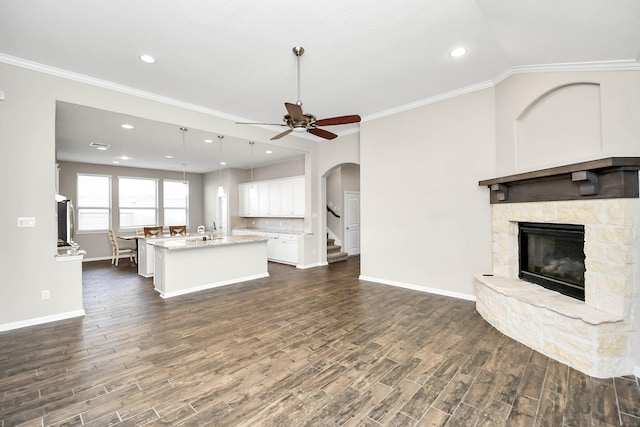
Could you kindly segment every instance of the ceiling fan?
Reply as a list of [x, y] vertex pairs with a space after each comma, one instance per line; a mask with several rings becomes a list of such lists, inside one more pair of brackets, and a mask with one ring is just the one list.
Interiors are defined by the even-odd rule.
[[294, 103], [285, 102], [285, 107], [288, 113], [283, 118], [283, 124], [263, 123], [249, 123], [237, 122], [237, 124], [257, 124], [268, 125], [287, 126], [289, 129], [271, 138], [271, 140], [279, 139], [287, 135], [292, 132], [307, 132], [319, 137], [329, 140], [335, 139], [338, 135], [318, 127], [319, 126], [326, 126], [358, 123], [362, 120], [359, 115], [351, 115], [328, 118], [318, 120], [314, 115], [307, 113], [303, 113], [302, 106], [302, 102], [300, 99], [300, 58], [304, 52], [304, 48], [297, 46], [292, 49], [297, 58], [298, 96], [298, 101]]

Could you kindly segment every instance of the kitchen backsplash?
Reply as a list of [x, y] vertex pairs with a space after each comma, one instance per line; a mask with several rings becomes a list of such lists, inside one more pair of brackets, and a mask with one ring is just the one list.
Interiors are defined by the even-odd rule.
[[263, 230], [278, 231], [300, 233], [304, 231], [304, 218], [260, 218], [262, 217], [250, 218], [234, 217], [232, 220], [232, 228], [241, 228]]

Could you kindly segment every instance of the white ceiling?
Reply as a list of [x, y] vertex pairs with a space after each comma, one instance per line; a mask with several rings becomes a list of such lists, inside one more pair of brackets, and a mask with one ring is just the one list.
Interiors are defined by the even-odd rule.
[[[366, 120], [416, 105], [446, 93], [495, 81], [511, 70], [544, 65], [574, 64], [585, 67], [637, 67], [640, 53], [640, 0], [367, 0], [331, 0], [308, 2], [297, 0], [260, 1], [170, 0], [8, 0], [0, 2], [0, 61], [16, 63], [27, 60], [198, 106], [233, 120], [279, 123], [285, 111], [282, 103], [297, 101], [296, 60], [291, 48], [300, 45], [307, 50], [301, 59], [301, 96], [304, 110], [321, 118], [358, 113]], [[448, 53], [456, 46], [467, 47], [468, 55], [453, 60]], [[150, 66], [137, 59], [143, 52], [154, 56], [158, 62]], [[328, 129], [340, 133], [349, 128], [342, 126]], [[156, 140], [147, 140], [147, 151], [153, 148]], [[114, 135], [98, 135], [93, 138], [106, 138]], [[283, 129], [273, 128], [274, 135]]]
[[[246, 169], [277, 163], [301, 157], [305, 154], [301, 151], [257, 141], [251, 146], [248, 140], [224, 135], [221, 141], [216, 134], [192, 128], [183, 133], [179, 124], [164, 123], [58, 101], [56, 108], [56, 155], [58, 160], [100, 164], [112, 164], [117, 161], [119, 166], [204, 173], [232, 167]], [[92, 142], [109, 145], [108, 151], [101, 151], [89, 146]], [[123, 124], [132, 125], [133, 129], [122, 129]], [[227, 164], [220, 166], [221, 160]]]

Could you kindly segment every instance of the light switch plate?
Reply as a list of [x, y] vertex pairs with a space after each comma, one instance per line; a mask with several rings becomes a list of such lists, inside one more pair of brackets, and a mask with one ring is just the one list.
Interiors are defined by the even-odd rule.
[[35, 227], [36, 225], [36, 219], [33, 217], [18, 217], [17, 222], [17, 226], [20, 227]]

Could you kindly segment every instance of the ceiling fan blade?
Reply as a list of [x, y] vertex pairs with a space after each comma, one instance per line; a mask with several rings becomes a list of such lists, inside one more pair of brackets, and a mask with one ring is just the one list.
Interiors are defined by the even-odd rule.
[[319, 126], [336, 125], [349, 124], [354, 123], [358, 123], [361, 121], [361, 117], [358, 115], [348, 115], [346, 116], [341, 116], [335, 117], [318, 120], [314, 123]]
[[289, 129], [271, 138], [271, 140], [274, 140], [279, 139], [294, 131], [291, 129]]
[[301, 106], [296, 104], [289, 103], [285, 103], [285, 106], [288, 112], [290, 117], [295, 121], [303, 121], [304, 119], [304, 115]]
[[322, 138], [326, 139], [331, 140], [337, 137], [338, 135], [320, 128], [311, 128], [307, 130], [309, 131], [308, 132]]

